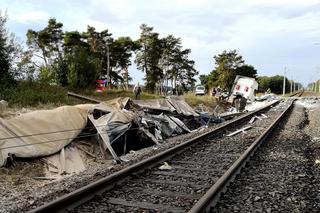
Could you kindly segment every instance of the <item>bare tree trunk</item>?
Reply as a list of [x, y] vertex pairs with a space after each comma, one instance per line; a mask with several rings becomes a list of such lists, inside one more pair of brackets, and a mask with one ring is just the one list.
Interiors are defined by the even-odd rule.
[[166, 76], [166, 96], [168, 92], [168, 76]]
[[126, 83], [126, 90], [129, 90], [129, 82], [128, 84], [129, 81], [128, 68], [127, 66], [125, 69]]

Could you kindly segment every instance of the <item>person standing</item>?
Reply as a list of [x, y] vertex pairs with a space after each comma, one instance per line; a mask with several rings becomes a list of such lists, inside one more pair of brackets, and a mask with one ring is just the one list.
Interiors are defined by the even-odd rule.
[[135, 98], [136, 100], [140, 99], [140, 95], [142, 90], [141, 89], [140, 84], [139, 86], [139, 81], [135, 86], [133, 90], [134, 94], [135, 94]]

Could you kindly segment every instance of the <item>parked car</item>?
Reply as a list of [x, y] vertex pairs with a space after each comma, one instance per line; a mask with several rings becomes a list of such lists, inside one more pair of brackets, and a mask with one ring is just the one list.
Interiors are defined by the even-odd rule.
[[205, 87], [203, 86], [197, 86], [195, 89], [195, 95], [205, 95]]

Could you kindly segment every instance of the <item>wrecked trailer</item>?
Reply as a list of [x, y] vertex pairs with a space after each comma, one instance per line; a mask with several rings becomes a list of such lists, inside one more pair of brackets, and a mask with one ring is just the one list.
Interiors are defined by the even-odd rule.
[[[176, 103], [176, 109], [166, 98], [164, 102], [171, 108], [174, 115], [165, 113], [157, 115], [143, 111], [143, 104], [136, 104], [129, 98], [119, 98], [114, 100], [100, 103], [101, 104], [86, 104], [74, 106], [65, 106], [50, 110], [40, 110], [24, 114], [8, 120], [0, 119], [0, 166], [5, 165], [8, 158], [14, 159], [14, 157], [29, 158], [48, 156], [57, 153], [59, 154], [58, 160], [64, 161], [70, 150], [64, 148], [76, 139], [95, 136], [98, 139], [101, 152], [106, 155], [108, 151], [117, 162], [121, 161], [119, 156], [127, 153], [131, 150], [136, 150], [162, 142], [167, 138], [180, 134], [187, 133], [191, 131], [187, 125], [176, 116], [184, 117], [183, 112], [189, 116], [198, 114], [191, 109], [185, 110], [189, 107], [184, 105], [182, 101]], [[62, 168], [60, 174], [66, 170]], [[162, 110], [160, 106], [157, 110]]]
[[193, 130], [200, 127], [201, 126], [200, 119], [200, 115], [191, 107], [186, 103], [183, 97], [179, 96], [168, 96], [165, 98], [161, 99], [139, 100], [133, 100], [133, 102], [143, 109], [143, 111], [147, 114], [153, 115], [157, 115], [164, 114], [175, 118], [178, 119], [188, 127], [186, 128]]

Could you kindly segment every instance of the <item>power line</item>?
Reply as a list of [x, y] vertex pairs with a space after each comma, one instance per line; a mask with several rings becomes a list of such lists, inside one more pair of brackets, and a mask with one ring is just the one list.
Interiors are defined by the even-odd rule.
[[[1, 147], [0, 150], [8, 149], [13, 148], [23, 147], [27, 146], [31, 146], [41, 144], [43, 144], [55, 142], [66, 140], [73, 140], [81, 138], [89, 137], [93, 136], [100, 135], [99, 133], [95, 133], [93, 134], [88, 134], [78, 135], [77, 137], [73, 138], [65, 138], [53, 140], [43, 141], [37, 143], [27, 144], [22, 144], [13, 146]], [[131, 128], [126, 130], [126, 131], [130, 131], [140, 129], [140, 127], [135, 127], [137, 128]], [[14, 137], [10, 138], [12, 139], [17, 138], [21, 138], [18, 136]], [[148, 125], [151, 127], [157, 126], [155, 125]], [[107, 132], [105, 133], [101, 133], [104, 134], [108, 134]]]
[[[74, 129], [62, 130], [50, 132], [39, 133], [24, 135], [13, 136], [4, 138], [0, 138], [0, 142], [2, 140], [6, 140], [11, 139], [20, 138], [36, 136], [45, 135], [61, 133], [66, 132], [85, 130], [94, 129], [93, 127], [86, 127], [84, 128]], [[102, 127], [106, 125], [100, 125], [102, 126], [96, 126], [98, 127]]]

